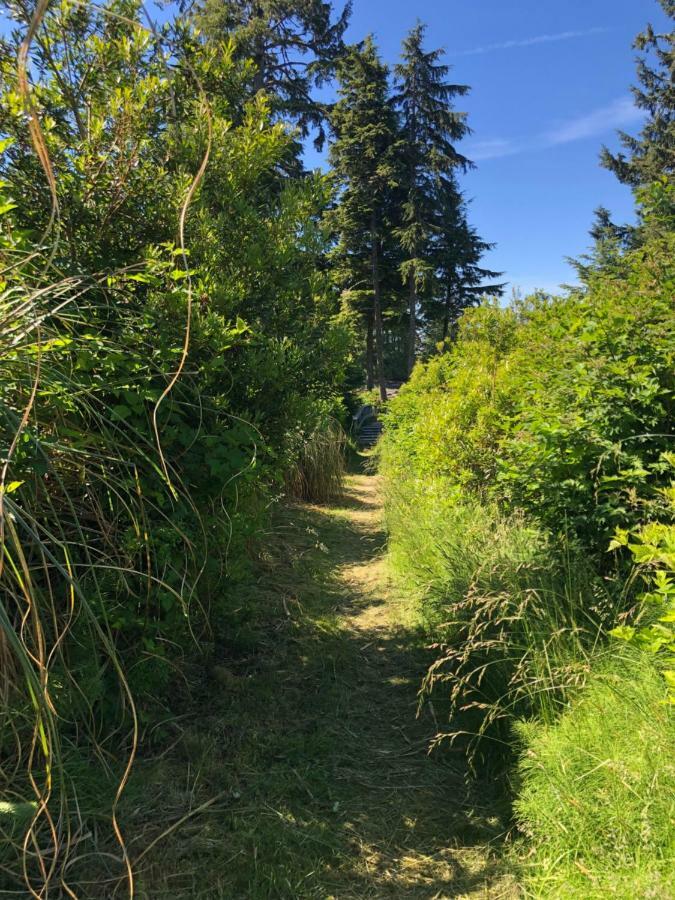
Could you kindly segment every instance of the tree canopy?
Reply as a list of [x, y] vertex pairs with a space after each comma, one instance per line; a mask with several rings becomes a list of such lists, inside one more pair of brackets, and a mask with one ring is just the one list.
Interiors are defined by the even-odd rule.
[[426, 51], [423, 46], [425, 29], [419, 22], [404, 40], [401, 59], [395, 68], [396, 90], [393, 101], [400, 114], [400, 179], [403, 198], [401, 222], [397, 232], [404, 256], [401, 266], [401, 273], [409, 292], [408, 318], [409, 324], [408, 355], [408, 372], [412, 371], [416, 357], [418, 322], [418, 298], [420, 293], [431, 290], [434, 275], [433, 246], [438, 224], [439, 194], [444, 194], [444, 206], [453, 194], [444, 189], [444, 183], [454, 182], [456, 168], [466, 169], [472, 164], [456, 150], [454, 143], [470, 133], [466, 115], [453, 110], [454, 98], [468, 94], [469, 86], [447, 82], [449, 67], [439, 62], [443, 54], [440, 50]]
[[336, 16], [332, 3], [322, 0], [204, 0], [195, 7], [196, 20], [209, 38], [220, 40], [230, 35], [234, 40], [236, 56], [251, 63], [251, 87], [254, 92], [264, 91], [272, 98], [275, 111], [297, 123], [305, 137], [311, 125], [318, 129], [318, 142], [323, 142], [325, 109], [314, 94], [314, 89], [323, 86], [334, 74], [336, 64], [344, 49], [343, 37], [349, 21], [352, 3], [347, 3]]

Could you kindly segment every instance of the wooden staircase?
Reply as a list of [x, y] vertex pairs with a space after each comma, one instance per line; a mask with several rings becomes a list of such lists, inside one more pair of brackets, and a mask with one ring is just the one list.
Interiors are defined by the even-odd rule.
[[374, 416], [365, 421], [360, 427], [357, 432], [357, 440], [358, 446], [362, 449], [369, 449], [375, 445], [381, 434], [383, 429], [382, 423]]
[[[377, 408], [372, 405], [365, 405], [360, 408], [353, 418], [352, 432], [360, 449], [370, 449], [376, 444], [383, 431], [383, 426], [377, 415]], [[394, 398], [401, 387], [403, 382], [391, 381], [386, 383], [388, 399]]]

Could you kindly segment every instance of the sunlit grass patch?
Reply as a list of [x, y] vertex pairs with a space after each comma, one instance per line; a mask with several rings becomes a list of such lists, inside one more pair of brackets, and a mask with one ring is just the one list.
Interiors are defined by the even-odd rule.
[[521, 868], [526, 884], [534, 896], [633, 900], [637, 897], [670, 898], [675, 896], [675, 720], [672, 707], [664, 703], [666, 692], [662, 679], [650, 661], [631, 654], [595, 671], [585, 690], [558, 722], [545, 727], [529, 723], [518, 729], [524, 748], [518, 768], [521, 785], [515, 804], [516, 818], [533, 851], [524, 853]]

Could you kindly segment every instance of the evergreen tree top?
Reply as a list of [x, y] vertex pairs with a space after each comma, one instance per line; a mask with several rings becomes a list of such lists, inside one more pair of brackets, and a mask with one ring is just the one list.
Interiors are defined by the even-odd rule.
[[467, 168], [472, 164], [457, 151], [452, 143], [471, 133], [464, 114], [453, 109], [453, 102], [456, 97], [466, 95], [470, 89], [468, 85], [448, 82], [449, 66], [440, 62], [445, 52], [440, 49], [428, 51], [424, 49], [426, 26], [419, 21], [403, 41], [401, 60], [395, 67], [396, 87], [393, 100], [401, 115], [401, 123], [407, 145], [406, 154], [412, 166], [422, 159], [430, 160], [433, 167], [439, 170], [447, 169], [457, 165]]
[[[339, 179], [346, 180], [353, 184], [368, 184], [370, 189], [386, 186], [394, 176], [391, 155], [396, 139], [396, 125], [394, 113], [389, 100], [389, 72], [387, 66], [380, 60], [374, 39], [370, 36], [359, 44], [349, 47], [337, 66], [339, 99], [332, 112], [331, 122], [336, 138], [330, 149], [330, 159]], [[373, 202], [376, 197], [370, 196], [369, 202]]]
[[[622, 183], [636, 187], [656, 180], [664, 175], [670, 178], [675, 177], [675, 28], [664, 34], [658, 33], [649, 25], [636, 39], [633, 46], [643, 54], [637, 61], [638, 84], [631, 89], [636, 105], [647, 113], [647, 120], [638, 137], [623, 132], [619, 132], [624, 151], [614, 154], [604, 147], [601, 156], [602, 165], [612, 171]], [[660, 0], [660, 4], [668, 17], [675, 22], [675, 0]]]

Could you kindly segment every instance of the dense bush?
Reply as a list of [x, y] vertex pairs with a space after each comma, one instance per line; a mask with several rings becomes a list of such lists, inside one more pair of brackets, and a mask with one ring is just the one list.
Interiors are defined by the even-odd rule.
[[667, 466], [662, 459], [671, 442], [675, 361], [675, 319], [671, 313], [675, 280], [675, 237], [668, 235], [624, 259], [620, 274], [597, 278], [588, 292], [575, 292], [564, 298], [533, 297], [506, 310], [490, 305], [464, 315], [456, 344], [447, 352], [419, 367], [392, 407], [387, 420], [392, 439], [384, 447], [385, 464], [393, 477], [409, 479], [443, 474], [456, 494], [466, 491], [524, 511], [558, 535], [576, 539], [600, 561], [615, 530], [664, 513], [665, 507], [659, 489], [666, 481]]
[[[675, 526], [654, 520], [633, 531], [618, 529], [611, 546], [618, 549], [626, 547], [631, 551], [635, 565], [635, 574], [646, 588], [639, 596], [640, 606], [639, 615], [632, 618], [632, 624], [620, 624], [610, 632], [612, 637], [622, 640], [652, 655], [656, 663], [661, 666], [669, 692], [669, 702], [675, 706]], [[675, 481], [661, 491], [671, 510], [675, 512]], [[675, 454], [666, 454], [666, 461], [675, 469]]]
[[624, 580], [631, 566], [628, 554], [606, 552], [616, 528], [671, 516], [667, 490], [671, 475], [667, 450], [673, 399], [674, 322], [670, 297], [673, 275], [672, 236], [659, 235], [652, 244], [622, 260], [622, 280], [599, 277], [587, 292], [573, 292], [564, 298], [535, 297], [505, 309], [489, 304], [465, 314], [454, 346], [420, 367], [390, 406], [381, 454], [393, 561], [420, 594], [433, 639], [443, 640], [427, 686], [449, 681], [453, 718], [460, 710], [482, 710], [475, 728], [504, 740], [503, 729], [492, 727], [521, 715], [544, 714], [566, 700], [565, 686], [580, 682], [601, 631], [610, 629], [635, 601], [635, 579]]
[[[471, 759], [491, 764], [523, 753], [516, 785], [516, 819], [535, 849], [523, 864], [525, 883], [537, 897], [670, 896], [672, 866], [673, 720], [664, 702], [673, 677], [672, 602], [672, 433], [675, 362], [674, 265], [675, 238], [669, 225], [645, 212], [646, 243], [590, 276], [588, 286], [559, 297], [535, 296], [504, 309], [489, 303], [463, 316], [455, 343], [417, 368], [388, 409], [380, 453], [392, 560], [399, 575], [417, 594], [422, 622], [437, 654], [422, 687], [448, 715], [437, 739], [468, 740]], [[613, 667], [607, 661], [623, 649], [618, 637], [653, 653], [652, 659], [629, 654]]]
[[[19, 36], [1, 46], [0, 120], [8, 137], [0, 163], [4, 195], [0, 236], [0, 790], [7, 839], [2, 857], [2, 888], [65, 884], [78, 877], [69, 833], [86, 835], [76, 841], [78, 859], [94, 846], [124, 843], [113, 814], [141, 736], [164, 717], [185, 658], [213, 647], [212, 622], [227, 627], [232, 580], [247, 564], [246, 545], [299, 464], [308, 473], [307, 443], [322, 448], [323, 429], [342, 412], [342, 387], [351, 360], [352, 335], [319, 260], [327, 242], [318, 220], [330, 196], [326, 178], [289, 178], [284, 172], [298, 152], [293, 137], [281, 123], [272, 123], [266, 99], [245, 100], [246, 63], [234, 63], [229, 44], [205, 46], [182, 27], [153, 34], [140, 25], [138, 5], [124, 0], [104, 10], [67, 4], [48, 9], [39, 38], [31, 47], [29, 100], [14, 67]], [[340, 483], [340, 432], [331, 432], [330, 491]], [[302, 493], [311, 497], [326, 459], [315, 451]], [[127, 859], [110, 857], [111, 879], [123, 876]]]

